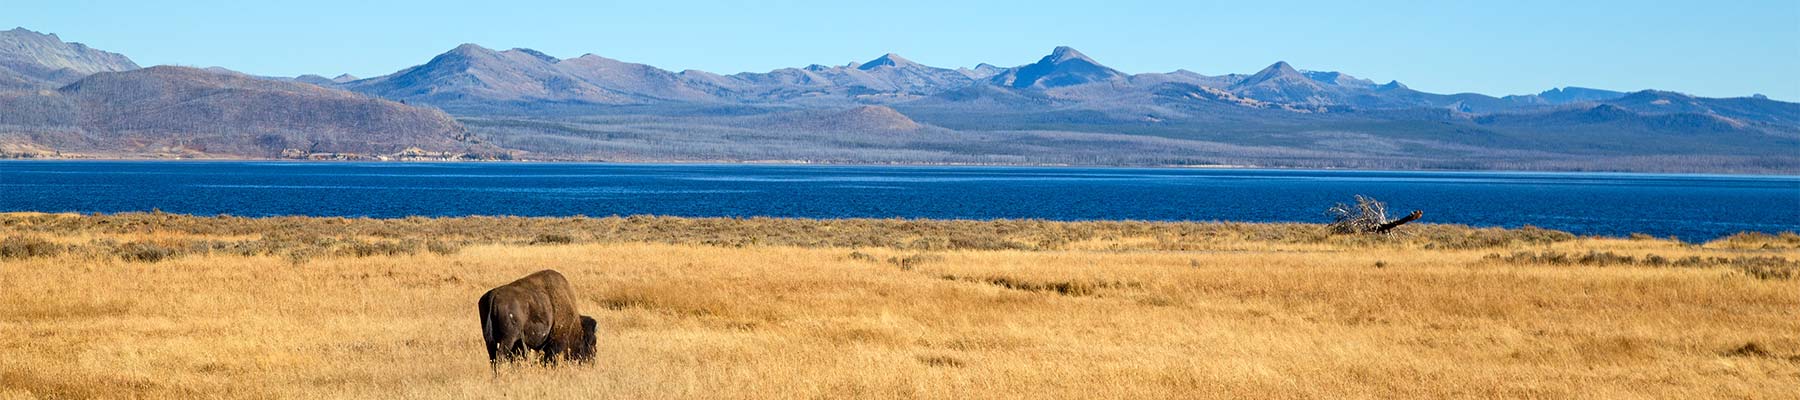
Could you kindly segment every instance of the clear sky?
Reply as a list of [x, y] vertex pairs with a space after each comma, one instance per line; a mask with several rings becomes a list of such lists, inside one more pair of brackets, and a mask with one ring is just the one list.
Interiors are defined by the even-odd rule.
[[253, 74], [287, 76], [303, 74], [377, 76], [420, 63], [465, 41], [499, 49], [525, 46], [564, 58], [589, 53], [676, 70], [695, 69], [726, 73], [867, 60], [891, 51], [925, 64], [946, 67], [971, 66], [981, 62], [1010, 66], [1033, 62], [1059, 44], [1073, 46], [1102, 63], [1132, 73], [1186, 69], [1206, 74], [1251, 73], [1282, 59], [1302, 69], [1334, 70], [1383, 82], [1393, 79], [1425, 91], [1518, 94], [1571, 85], [1623, 90], [1654, 88], [1720, 97], [1759, 93], [1789, 101], [1800, 100], [1800, 0], [1746, 1], [1556, 1], [1281, 2], [1129, 1], [783, 1], [735, 2], [703, 1], [311, 1], [307, 2], [0, 0], [0, 29], [20, 26], [124, 54], [145, 65], [221, 66]]

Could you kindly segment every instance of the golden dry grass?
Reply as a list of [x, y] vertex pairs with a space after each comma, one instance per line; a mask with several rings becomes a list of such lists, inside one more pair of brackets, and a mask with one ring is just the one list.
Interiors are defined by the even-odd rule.
[[[1301, 398], [1540, 397], [1791, 398], [1800, 384], [1800, 278], [1752, 274], [1742, 260], [1756, 258], [1764, 269], [1791, 271], [1800, 251], [1792, 247], [1596, 238], [1529, 240], [1469, 239], [1542, 235], [1426, 225], [1398, 238], [1333, 238], [1304, 225], [1113, 223], [981, 222], [656, 219], [607, 223], [548, 219], [341, 220], [335, 219], [222, 219], [164, 215], [74, 216], [0, 214], [0, 234], [20, 252], [0, 258], [0, 398], [445, 398], [500, 397], [601, 398]], [[516, 365], [490, 376], [474, 304], [485, 289], [546, 267], [564, 272], [576, 287], [583, 312], [601, 321], [600, 359], [593, 366], [556, 368]], [[170, 251], [152, 263], [136, 257], [133, 243]], [[1699, 257], [1693, 265], [1646, 264], [1648, 255], [1671, 260]], [[454, 249], [431, 251], [409, 239], [454, 242]], [[546, 228], [571, 240], [538, 240]], [[392, 253], [357, 249], [390, 242]]]

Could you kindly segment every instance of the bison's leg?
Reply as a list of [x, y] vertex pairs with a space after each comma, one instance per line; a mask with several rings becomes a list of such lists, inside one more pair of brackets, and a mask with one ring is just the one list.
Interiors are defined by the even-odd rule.
[[515, 336], [506, 338], [506, 345], [504, 353], [504, 360], [511, 362], [526, 357], [528, 349], [523, 340]]
[[552, 366], [557, 364], [558, 358], [565, 352], [561, 345], [554, 340], [549, 343], [546, 343], [542, 351], [542, 358], [540, 362], [546, 366]]
[[496, 339], [488, 343], [488, 349], [490, 356], [490, 365], [497, 377], [498, 371], [498, 364], [503, 363], [510, 363], [525, 357], [528, 350], [524, 342], [518, 335], [501, 332]]
[[491, 339], [486, 339], [486, 346], [488, 353], [490, 362], [490, 366], [495, 376], [498, 376], [498, 366], [500, 361], [499, 347], [498, 349], [499, 343]]

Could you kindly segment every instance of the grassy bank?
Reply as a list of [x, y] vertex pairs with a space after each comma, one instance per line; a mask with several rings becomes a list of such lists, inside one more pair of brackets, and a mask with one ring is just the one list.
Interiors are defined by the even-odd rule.
[[[1394, 236], [1333, 236], [1317, 224], [629, 218], [451, 218], [447, 219], [223, 218], [160, 214], [78, 215], [2, 214], [0, 229], [0, 398], [153, 397], [449, 398], [519, 396], [624, 398], [967, 397], [1189, 398], [1194, 397], [1367, 398], [1463, 396], [1550, 397], [1784, 397], [1800, 380], [1800, 236], [1745, 234], [1699, 244], [1652, 238], [1585, 238], [1539, 229], [1482, 229], [1444, 225], [1405, 226]], [[594, 366], [553, 369], [519, 365], [489, 376], [474, 301], [488, 288], [545, 267], [563, 271], [575, 285], [583, 312], [601, 321], [600, 359]]]

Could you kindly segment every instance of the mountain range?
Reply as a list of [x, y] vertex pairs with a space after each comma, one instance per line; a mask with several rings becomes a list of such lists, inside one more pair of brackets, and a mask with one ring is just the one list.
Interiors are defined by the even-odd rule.
[[57, 35], [39, 33], [20, 28], [0, 33], [0, 89], [25, 89], [41, 87], [66, 85], [88, 75], [101, 72], [114, 72], [136, 69], [140, 67], [123, 55], [93, 49], [79, 43], [65, 43]]
[[494, 50], [469, 43], [392, 74], [361, 79], [349, 76], [256, 77], [221, 68], [139, 67], [127, 58], [21, 28], [0, 33], [0, 151], [139, 156], [202, 136], [207, 148], [182, 147], [188, 156], [265, 157], [283, 151], [379, 153], [411, 148], [533, 159], [617, 161], [736, 161], [1152, 165], [1244, 165], [1285, 167], [1502, 169], [1718, 172], [1800, 172], [1800, 104], [1751, 97], [1707, 98], [1660, 90], [1620, 91], [1566, 87], [1525, 95], [1441, 94], [1416, 91], [1397, 81], [1379, 83], [1340, 72], [1303, 70], [1281, 61], [1253, 73], [1210, 76], [1187, 71], [1130, 74], [1109, 67], [1071, 47], [1057, 47], [1038, 61], [1006, 68], [988, 64], [952, 69], [924, 65], [890, 53], [865, 61], [724, 75], [696, 70], [675, 71], [588, 54], [564, 59], [529, 49]]

